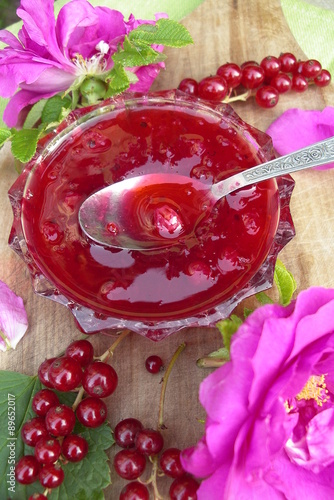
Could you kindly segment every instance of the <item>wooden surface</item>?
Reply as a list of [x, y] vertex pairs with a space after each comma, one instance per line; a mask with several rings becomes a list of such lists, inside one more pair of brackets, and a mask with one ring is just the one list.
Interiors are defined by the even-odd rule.
[[[131, 416], [139, 418], [146, 426], [155, 427], [157, 422], [161, 375], [153, 376], [145, 371], [144, 362], [147, 355], [158, 353], [167, 362], [179, 344], [185, 340], [187, 347], [175, 365], [168, 384], [164, 414], [166, 427], [164, 434], [166, 445], [183, 447], [191, 445], [201, 436], [204, 428], [200, 421], [205, 415], [197, 399], [199, 383], [210, 371], [196, 368], [196, 359], [220, 347], [220, 334], [213, 328], [185, 330], [159, 343], [154, 343], [134, 334], [127, 337], [116, 350], [113, 364], [119, 375], [119, 385], [116, 392], [109, 399], [109, 420], [112, 428], [120, 419]], [[301, 58], [305, 57], [289, 31], [278, 0], [207, 0], [183, 21], [193, 36], [195, 44], [189, 48], [168, 50], [167, 68], [154, 84], [154, 89], [175, 88], [183, 77], [200, 79], [215, 72], [218, 66], [228, 61], [240, 63], [249, 59], [261, 60], [265, 55], [277, 55], [281, 52], [291, 51]], [[30, 323], [28, 332], [15, 351], [0, 354], [0, 367], [34, 375], [45, 357], [55, 356], [72, 340], [80, 336], [70, 313], [62, 306], [33, 294], [28, 273], [22, 261], [6, 246], [13, 216], [6, 192], [17, 176], [9, 149], [5, 148], [0, 154], [0, 208], [1, 226], [0, 251], [0, 278], [24, 299]], [[315, 285], [334, 287], [333, 261], [334, 257], [334, 170], [322, 171], [308, 171], [295, 174], [296, 185], [291, 206], [297, 235], [279, 256], [297, 280], [299, 290]], [[252, 102], [235, 104], [234, 108], [242, 118], [261, 130], [265, 130], [272, 121], [288, 108], [322, 109], [327, 105], [334, 105], [333, 86], [325, 89], [310, 88], [305, 95], [290, 94], [282, 97], [277, 107], [272, 110], [262, 110]], [[120, 488], [126, 483], [112, 474], [113, 485], [106, 494], [107, 499], [117, 499]], [[101, 354], [111, 343], [110, 336], [96, 335], [91, 340]], [[162, 483], [162, 490], [166, 492], [168, 481]], [[110, 458], [117, 451], [115, 447], [110, 452]]]

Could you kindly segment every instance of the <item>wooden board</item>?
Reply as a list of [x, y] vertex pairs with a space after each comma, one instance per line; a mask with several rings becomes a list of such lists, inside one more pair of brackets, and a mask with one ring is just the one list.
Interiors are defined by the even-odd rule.
[[[166, 445], [184, 447], [194, 444], [202, 434], [204, 427], [200, 420], [206, 416], [197, 398], [199, 382], [210, 372], [195, 367], [196, 359], [220, 347], [221, 341], [217, 329], [186, 329], [157, 344], [132, 333], [116, 350], [113, 364], [119, 375], [119, 388], [108, 400], [110, 423], [112, 427], [122, 418], [133, 416], [139, 418], [145, 426], [156, 427], [162, 376], [149, 375], [144, 368], [145, 357], [151, 354], [159, 354], [167, 364], [180, 342], [186, 341], [187, 347], [174, 367], [168, 384], [165, 406], [165, 423], [167, 428], [164, 432]], [[178, 50], [174, 49], [167, 50], [167, 68], [154, 84], [154, 89], [175, 88], [183, 77], [200, 79], [215, 72], [218, 66], [228, 61], [240, 63], [249, 59], [260, 60], [267, 55], [277, 55], [281, 52], [291, 51], [301, 58], [305, 57], [289, 31], [278, 0], [207, 0], [183, 21], [195, 40], [194, 46]], [[32, 291], [28, 272], [23, 263], [9, 248], [7, 243], [12, 217], [10, 205], [6, 193], [17, 176], [13, 159], [7, 147], [0, 152], [0, 210], [1, 224], [0, 253], [0, 278], [24, 299], [30, 323], [28, 332], [15, 351], [0, 354], [0, 367], [34, 375], [45, 357], [52, 357], [61, 352], [66, 344], [80, 336], [71, 315], [64, 307], [36, 295]], [[295, 174], [296, 185], [291, 206], [297, 235], [281, 254], [281, 258], [296, 279], [300, 290], [313, 285], [334, 286], [333, 264], [334, 254], [334, 171], [308, 171]], [[313, 87], [304, 95], [290, 94], [284, 96], [274, 110], [262, 110], [252, 102], [234, 104], [234, 108], [244, 120], [264, 131], [273, 120], [288, 108], [322, 109], [327, 105], [334, 105], [332, 86], [322, 90]], [[120, 489], [125, 483], [112, 472], [113, 485], [107, 492], [106, 499], [116, 499]], [[102, 353], [110, 344], [112, 339], [103, 334], [91, 338], [98, 352]], [[170, 481], [161, 482], [165, 495]], [[110, 449], [111, 458], [117, 450]]]

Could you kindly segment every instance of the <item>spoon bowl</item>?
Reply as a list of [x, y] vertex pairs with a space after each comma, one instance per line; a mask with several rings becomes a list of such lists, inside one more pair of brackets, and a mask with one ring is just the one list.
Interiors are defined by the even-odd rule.
[[238, 173], [212, 185], [205, 184], [196, 179], [172, 173], [153, 173], [126, 179], [106, 187], [92, 194], [80, 207], [78, 216], [80, 225], [84, 233], [95, 242], [107, 247], [136, 250], [151, 250], [162, 249], [176, 244], [192, 246], [195, 229], [202, 220], [209, 215], [217, 202], [235, 191], [259, 182], [304, 169], [329, 163], [334, 161], [334, 137], [314, 144], [313, 145]]

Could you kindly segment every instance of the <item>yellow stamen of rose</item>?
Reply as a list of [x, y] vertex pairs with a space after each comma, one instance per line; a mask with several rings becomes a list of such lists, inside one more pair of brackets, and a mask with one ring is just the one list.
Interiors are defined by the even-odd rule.
[[314, 399], [318, 406], [320, 407], [330, 399], [328, 395], [328, 391], [326, 388], [325, 375], [316, 376], [318, 375], [312, 375], [309, 379], [304, 387], [300, 393], [296, 397], [297, 400], [309, 400]]
[[80, 54], [78, 52], [72, 60], [78, 70], [78, 73], [81, 74], [92, 76], [97, 74], [101, 74], [105, 72], [107, 63], [106, 64], [105, 56], [109, 49], [109, 45], [102, 41], [95, 47], [99, 51], [89, 59], [86, 59]]

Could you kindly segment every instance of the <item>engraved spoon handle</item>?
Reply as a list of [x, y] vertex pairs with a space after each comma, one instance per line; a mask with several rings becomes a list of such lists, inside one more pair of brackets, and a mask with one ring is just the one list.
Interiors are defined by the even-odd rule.
[[304, 169], [322, 165], [329, 163], [334, 162], [334, 136], [332, 138], [319, 142], [294, 152], [254, 167], [234, 175], [229, 178], [214, 184], [211, 189], [213, 195], [217, 200], [238, 189], [258, 182], [288, 174]]

